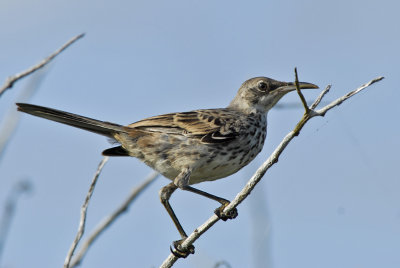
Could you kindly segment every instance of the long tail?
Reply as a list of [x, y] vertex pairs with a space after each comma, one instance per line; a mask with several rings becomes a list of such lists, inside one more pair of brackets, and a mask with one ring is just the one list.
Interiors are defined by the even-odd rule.
[[112, 138], [113, 138], [113, 134], [124, 131], [122, 125], [97, 120], [66, 112], [50, 108], [30, 104], [22, 103], [16, 103], [19, 111], [61, 123], [89, 131]]

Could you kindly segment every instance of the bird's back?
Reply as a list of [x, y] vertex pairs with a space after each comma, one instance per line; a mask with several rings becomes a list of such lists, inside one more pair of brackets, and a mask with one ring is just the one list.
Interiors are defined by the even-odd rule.
[[245, 114], [231, 109], [211, 109], [161, 115], [142, 120], [127, 126], [125, 131], [115, 137], [130, 154], [139, 159], [168, 178], [172, 180], [180, 173], [183, 168], [190, 168], [192, 172], [190, 179], [190, 184], [198, 183], [203, 181], [214, 180], [228, 176], [236, 172], [251, 161], [262, 149], [266, 134], [266, 119], [264, 114]]

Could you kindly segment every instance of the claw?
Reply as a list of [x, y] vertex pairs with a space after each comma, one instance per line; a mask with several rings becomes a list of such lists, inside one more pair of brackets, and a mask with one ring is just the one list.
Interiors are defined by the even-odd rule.
[[214, 213], [222, 220], [225, 221], [229, 219], [233, 219], [237, 217], [238, 215], [237, 209], [235, 208], [227, 212], [223, 212], [225, 208], [229, 203], [227, 203], [216, 209], [215, 209]]
[[185, 239], [181, 239], [173, 242], [173, 249], [170, 245], [170, 250], [172, 254], [178, 258], [185, 258], [190, 254], [194, 254], [195, 252], [195, 247], [192, 245], [188, 246], [188, 248], [183, 250], [181, 245], [182, 243]]

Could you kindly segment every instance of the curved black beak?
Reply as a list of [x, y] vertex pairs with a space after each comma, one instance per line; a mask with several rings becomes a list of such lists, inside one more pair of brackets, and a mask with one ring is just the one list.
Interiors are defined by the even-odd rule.
[[[294, 82], [287, 82], [289, 83], [285, 83], [287, 84], [276, 89], [278, 91], [284, 93], [290, 92], [296, 90], [296, 87]], [[299, 82], [299, 88], [302, 89], [317, 89], [320, 88], [316, 85], [311, 83], [305, 82]]]

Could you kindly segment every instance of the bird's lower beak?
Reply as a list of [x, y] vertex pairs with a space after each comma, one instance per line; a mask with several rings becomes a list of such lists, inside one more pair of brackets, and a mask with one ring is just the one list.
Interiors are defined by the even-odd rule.
[[[296, 86], [294, 82], [289, 82], [285, 84], [287, 85], [282, 86], [278, 88], [277, 87], [277, 91], [284, 93], [290, 92], [296, 90]], [[316, 85], [311, 83], [305, 82], [299, 82], [299, 88], [302, 89], [317, 89], [320, 88]]]

